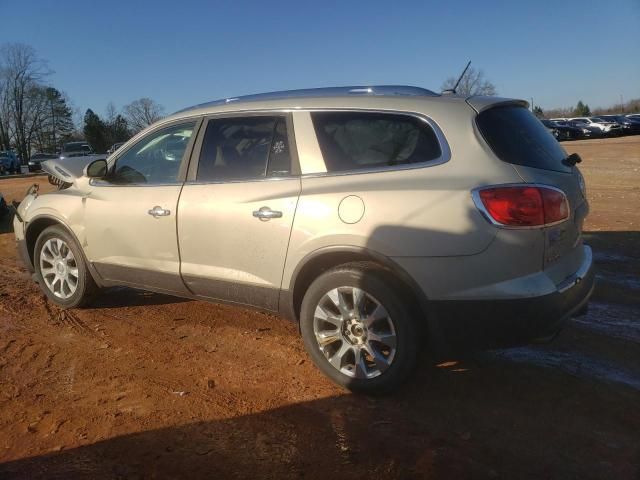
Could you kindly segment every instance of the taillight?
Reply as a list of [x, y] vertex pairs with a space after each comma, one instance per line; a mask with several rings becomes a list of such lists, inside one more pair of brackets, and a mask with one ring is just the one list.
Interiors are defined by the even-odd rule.
[[495, 223], [503, 226], [514, 227], [529, 227], [542, 226], [563, 221], [569, 217], [569, 208], [567, 199], [564, 193], [556, 189], [544, 186], [510, 185], [483, 188], [474, 192], [474, 199], [478, 207]]

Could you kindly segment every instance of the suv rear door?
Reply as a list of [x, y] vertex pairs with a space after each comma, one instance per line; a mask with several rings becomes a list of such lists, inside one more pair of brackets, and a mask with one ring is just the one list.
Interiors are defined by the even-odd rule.
[[181, 194], [178, 209], [178, 233], [183, 281], [194, 294], [207, 298], [250, 305], [276, 311], [289, 239], [300, 190], [299, 170], [289, 115], [268, 113], [249, 115], [231, 115], [211, 117], [203, 127], [197, 141], [188, 177]]

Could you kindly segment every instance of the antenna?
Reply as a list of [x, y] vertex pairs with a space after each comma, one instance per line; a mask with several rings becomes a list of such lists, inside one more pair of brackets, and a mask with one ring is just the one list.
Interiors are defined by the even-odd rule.
[[444, 93], [451, 93], [456, 94], [456, 90], [464, 75], [468, 69], [471, 64], [471, 61], [469, 61], [452, 89], [448, 89], [443, 92]]

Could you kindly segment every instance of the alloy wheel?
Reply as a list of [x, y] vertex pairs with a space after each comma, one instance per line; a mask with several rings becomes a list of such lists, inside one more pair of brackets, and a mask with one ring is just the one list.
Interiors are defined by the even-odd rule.
[[43, 244], [40, 252], [39, 261], [40, 271], [44, 282], [48, 289], [57, 297], [63, 299], [67, 299], [73, 295], [77, 290], [79, 277], [79, 271], [77, 263], [73, 253], [65, 241], [59, 238], [51, 238]]
[[396, 353], [396, 329], [388, 312], [382, 304], [371, 295], [360, 288], [343, 286], [330, 290], [319, 300], [314, 313], [313, 328], [318, 347], [332, 366], [345, 375], [360, 379], [369, 379], [379, 376], [391, 366]]

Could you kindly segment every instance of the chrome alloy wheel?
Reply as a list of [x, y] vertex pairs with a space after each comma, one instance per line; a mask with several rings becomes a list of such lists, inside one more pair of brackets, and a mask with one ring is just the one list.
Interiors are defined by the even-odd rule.
[[371, 295], [359, 288], [343, 286], [330, 290], [320, 300], [315, 310], [313, 324], [314, 333], [319, 348], [332, 366], [345, 375], [360, 379], [370, 379], [378, 376], [390, 367], [396, 354], [396, 332], [393, 322], [384, 306]]
[[40, 252], [39, 263], [41, 275], [48, 289], [57, 297], [63, 299], [67, 299], [73, 295], [77, 289], [79, 277], [78, 266], [75, 258], [70, 248], [64, 240], [57, 238], [51, 238], [44, 243]]

